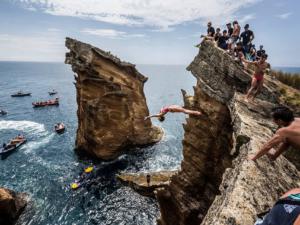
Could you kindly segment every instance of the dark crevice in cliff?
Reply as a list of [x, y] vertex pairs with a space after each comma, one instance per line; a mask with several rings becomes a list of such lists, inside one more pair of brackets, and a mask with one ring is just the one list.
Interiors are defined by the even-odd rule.
[[[162, 225], [174, 225], [179, 224], [198, 225], [200, 224], [216, 195], [220, 194], [219, 187], [221, 183], [223, 174], [227, 168], [231, 167], [234, 158], [230, 153], [232, 149], [233, 140], [232, 138], [233, 130], [230, 113], [226, 105], [218, 102], [206, 95], [201, 90], [196, 88], [195, 91], [195, 97], [192, 99], [183, 91], [185, 99], [185, 107], [192, 108], [203, 112], [202, 118], [190, 117], [184, 125], [185, 135], [183, 142], [183, 148], [184, 160], [182, 163], [182, 168], [178, 175], [172, 179], [172, 185], [167, 188], [159, 190], [157, 195], [161, 211], [161, 218], [158, 223]], [[197, 99], [201, 94], [202, 99]]]

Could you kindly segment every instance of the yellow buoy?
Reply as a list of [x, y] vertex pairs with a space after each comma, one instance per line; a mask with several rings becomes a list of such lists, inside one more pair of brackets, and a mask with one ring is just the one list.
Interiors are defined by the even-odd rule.
[[80, 186], [76, 183], [72, 183], [71, 186], [72, 189], [76, 189]]
[[93, 171], [93, 167], [91, 166], [92, 167], [87, 167], [84, 171], [86, 172], [84, 173], [89, 173]]

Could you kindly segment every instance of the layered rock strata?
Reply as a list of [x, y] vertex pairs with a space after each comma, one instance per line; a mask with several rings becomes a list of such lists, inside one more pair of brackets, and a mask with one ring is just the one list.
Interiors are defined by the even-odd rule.
[[28, 197], [26, 194], [22, 193], [15, 193], [15, 192], [5, 188], [0, 188], [0, 224], [3, 225], [10, 225], [15, 223], [15, 222], [26, 206]]
[[185, 133], [183, 143], [183, 154], [184, 158], [181, 164], [181, 170], [171, 178], [170, 185], [157, 191], [157, 198], [159, 202], [161, 214], [158, 224], [163, 225], [253, 225], [257, 214], [270, 208], [283, 192], [298, 186], [300, 176], [298, 171], [292, 163], [282, 156], [272, 163], [265, 155], [255, 163], [247, 159], [248, 154], [256, 152], [262, 144], [268, 140], [276, 129], [270, 118], [270, 109], [280, 101], [280, 88], [278, 82], [266, 77], [264, 88], [255, 103], [247, 103], [244, 99], [244, 95], [251, 80], [251, 74], [244, 70], [243, 66], [233, 60], [227, 53], [213, 45], [209, 40], [201, 45], [199, 53], [187, 69], [197, 78], [197, 84], [194, 88], [194, 96], [189, 96], [183, 91], [185, 107], [204, 112], [202, 118], [190, 116], [184, 126]]
[[[139, 173], [124, 173], [117, 175], [117, 178], [125, 185], [130, 187], [142, 195], [151, 197], [155, 197], [155, 191], [159, 188], [166, 187], [168, 184], [169, 186], [170, 178], [171, 177], [177, 173], [177, 171], [158, 171], [160, 172]], [[151, 176], [150, 177], [150, 181], [148, 186], [148, 184], [147, 179], [147, 175]]]
[[149, 113], [143, 89], [147, 78], [137, 71], [134, 65], [123, 61], [107, 52], [100, 49], [67, 37], [66, 42], [66, 46], [70, 51], [66, 56], [65, 63], [72, 65], [72, 70], [77, 74], [75, 77], [76, 83], [78, 110], [77, 109], [78, 125], [76, 143], [76, 148], [80, 151], [87, 152], [92, 155], [105, 160], [113, 159], [120, 155], [126, 148], [133, 146], [140, 146], [155, 143], [161, 139], [163, 132], [160, 128], [153, 126], [150, 120], [143, 120]]

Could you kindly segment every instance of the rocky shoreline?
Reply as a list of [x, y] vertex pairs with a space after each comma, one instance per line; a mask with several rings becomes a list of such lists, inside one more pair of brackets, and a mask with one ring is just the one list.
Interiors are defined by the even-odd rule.
[[0, 188], [0, 224], [3, 225], [11, 225], [15, 223], [21, 214], [24, 210], [28, 202], [28, 195], [25, 193], [17, 193], [11, 190], [4, 188]]

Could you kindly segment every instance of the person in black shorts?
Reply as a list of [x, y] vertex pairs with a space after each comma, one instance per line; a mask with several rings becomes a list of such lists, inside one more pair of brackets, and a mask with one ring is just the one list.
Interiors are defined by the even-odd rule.
[[300, 188], [296, 188], [289, 191], [282, 196], [275, 204], [268, 214], [261, 220], [256, 222], [255, 225], [299, 225], [300, 223]]
[[218, 43], [218, 47], [222, 48], [223, 50], [227, 50], [228, 46], [227, 42], [229, 38], [227, 34], [227, 30], [223, 30], [223, 35], [219, 37]]
[[250, 51], [250, 49], [252, 44], [250, 43], [252, 42], [254, 38], [254, 34], [253, 31], [249, 30], [249, 24], [246, 24], [244, 28], [245, 29], [240, 36], [242, 43], [246, 53], [249, 53]]

